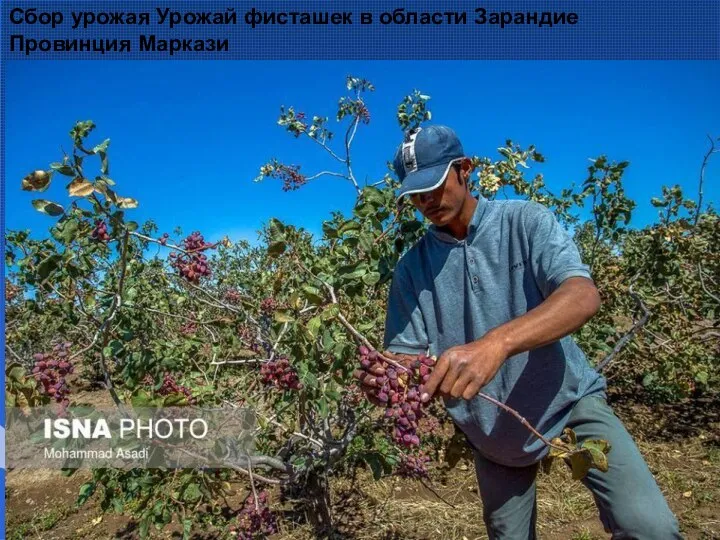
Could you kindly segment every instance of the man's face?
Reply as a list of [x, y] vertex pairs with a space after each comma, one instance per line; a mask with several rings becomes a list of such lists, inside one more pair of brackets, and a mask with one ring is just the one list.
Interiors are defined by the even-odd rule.
[[413, 194], [409, 196], [414, 206], [428, 219], [434, 224], [439, 227], [446, 225], [452, 221], [459, 215], [467, 194], [467, 183], [465, 178], [466, 172], [452, 165], [444, 182], [437, 188], [431, 191]]

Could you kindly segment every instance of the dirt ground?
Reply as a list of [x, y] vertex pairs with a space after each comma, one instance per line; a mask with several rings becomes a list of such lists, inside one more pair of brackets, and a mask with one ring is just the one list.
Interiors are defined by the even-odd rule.
[[[424, 485], [418, 481], [390, 478], [375, 482], [366, 471], [361, 471], [354, 482], [344, 478], [333, 480], [333, 513], [338, 531], [336, 537], [360, 540], [430, 539], [471, 540], [487, 538], [482, 521], [482, 507], [478, 496], [472, 463], [462, 461], [453, 469], [432, 468], [430, 481]], [[614, 404], [617, 412], [634, 435], [662, 490], [680, 521], [684, 535], [689, 539], [720, 539], [720, 400], [689, 402], [671, 407], [636, 405], [617, 400]], [[17, 540], [22, 538], [55, 539], [139, 539], [136, 523], [128, 517], [114, 514], [102, 514], [94, 497], [84, 506], [77, 509], [75, 502], [79, 486], [89, 478], [88, 471], [79, 471], [69, 478], [54, 470], [24, 470], [8, 472], [6, 491], [6, 520], [7, 538]], [[556, 466], [550, 475], [540, 474], [538, 481], [538, 528], [541, 539], [584, 540], [608, 538], [601, 525], [590, 493], [578, 482], [572, 481], [566, 469]], [[286, 507], [280, 533], [272, 538], [279, 540], [315, 538], [310, 527], [299, 520], [291, 508]], [[164, 531], [152, 531], [152, 538], [182, 538], [176, 526]], [[221, 531], [198, 531], [192, 538], [200, 539], [223, 538]]]

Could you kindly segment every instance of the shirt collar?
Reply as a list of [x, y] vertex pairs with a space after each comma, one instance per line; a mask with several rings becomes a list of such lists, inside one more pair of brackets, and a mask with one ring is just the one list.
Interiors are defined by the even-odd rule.
[[481, 223], [487, 208], [488, 200], [481, 195], [477, 195], [476, 199], [478, 203], [468, 226], [468, 233], [465, 239], [459, 240], [450, 234], [441, 230], [433, 224], [430, 225], [428, 229], [430, 233], [442, 242], [453, 244], [458, 244], [472, 241]]

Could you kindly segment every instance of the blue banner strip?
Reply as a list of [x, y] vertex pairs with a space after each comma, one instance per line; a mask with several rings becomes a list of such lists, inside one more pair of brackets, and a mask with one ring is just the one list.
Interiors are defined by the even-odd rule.
[[658, 59], [667, 60], [718, 59], [720, 50], [720, 2], [713, 0], [660, 1], [636, 0], [602, 2], [580, 1], [396, 2], [358, 1], [160, 2], [2, 2], [2, 58], [7, 59], [148, 59], [334, 59]]

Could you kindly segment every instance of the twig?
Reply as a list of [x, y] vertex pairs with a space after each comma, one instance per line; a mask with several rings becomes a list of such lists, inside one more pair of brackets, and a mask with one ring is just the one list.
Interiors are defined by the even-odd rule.
[[560, 450], [564, 452], [568, 450], [564, 448], [554, 444], [537, 431], [530, 423], [515, 410], [486, 394], [480, 392], [476, 395], [492, 403], [510, 414], [520, 421], [520, 423], [526, 427], [529, 430], [547, 446]]
[[433, 488], [425, 482], [423, 478], [419, 479], [425, 488], [426, 488], [430, 491], [443, 502], [447, 504], [449, 506], [455, 510], [456, 506], [449, 502], [444, 498]]
[[337, 160], [342, 163], [345, 163], [345, 159], [341, 158], [336, 154], [332, 150], [328, 145], [323, 142], [322, 142], [315, 138], [308, 135], [310, 139], [314, 141], [327, 151], [331, 156]]
[[637, 293], [633, 290], [634, 282], [638, 279], [640, 274], [638, 272], [631, 280], [628, 290], [632, 297], [643, 312], [643, 315], [631, 328], [616, 344], [611, 352], [598, 365], [596, 369], [600, 374], [607, 366], [620, 351], [633, 337], [638, 330], [646, 323], [650, 316], [650, 312]]
[[369, 187], [375, 187], [382, 184], [388, 183], [387, 179], [383, 178], [385, 179], [379, 181], [369, 185], [371, 186]]
[[[179, 251], [185, 254], [190, 254], [193, 252], [187, 251], [179, 246], [172, 244], [164, 243], [157, 239], [143, 235], [134, 231], [130, 231], [130, 234], [141, 239], [152, 243], [156, 243], [162, 246]], [[209, 249], [208, 247], [203, 249]]]
[[[274, 419], [274, 417], [270, 418], [263, 415], [261, 415], [267, 422], [272, 424], [282, 429], [287, 432], [291, 433], [291, 435], [296, 436], [309, 441], [320, 449], [324, 449], [324, 445], [319, 441], [299, 432], [292, 432], [285, 426]], [[238, 407], [237, 405], [226, 400], [222, 401], [234, 408]], [[260, 412], [255, 411], [259, 416]]]
[[702, 288], [707, 295], [711, 297], [714, 301], [720, 303], [720, 298], [717, 296], [713, 294], [707, 289], [703, 280], [703, 273], [702, 264], [698, 262], [698, 273], [700, 280], [700, 281]]
[[698, 197], [698, 202], [693, 223], [693, 228], [697, 225], [701, 211], [703, 196], [703, 187], [705, 171], [710, 156], [715, 153], [720, 151], [720, 149], [715, 150], [715, 143], [711, 136], [706, 135], [710, 142], [710, 148], [705, 155], [701, 166], [699, 182]]
[[242, 365], [243, 364], [262, 363], [269, 362], [271, 359], [261, 358], [263, 359], [255, 358], [248, 358], [250, 359], [228, 360], [214, 360], [208, 365], [217, 365], [234, 364], [238, 364]]
[[[410, 372], [410, 369], [387, 357], [375, 349], [369, 341], [349, 323], [342, 313], [338, 311], [337, 318], [346, 329], [359, 341], [371, 350], [376, 351], [379, 357], [383, 360], [396, 368], [406, 372]], [[315, 275], [296, 257], [295, 259], [298, 265], [303, 271], [323, 285], [328, 290], [333, 304], [339, 304], [333, 287]]]
[[377, 245], [393, 228], [393, 227], [400, 217], [400, 211], [397, 211], [393, 220], [388, 226], [386, 230], [379, 236], [378, 236], [372, 244]]
[[[347, 168], [348, 172], [348, 176], [355, 188], [358, 194], [362, 194], [362, 190], [359, 186], [356, 180], [352, 171], [351, 165], [350, 152], [350, 146], [356, 130], [360, 119], [358, 114], [353, 122], [346, 132], [345, 141], [346, 157], [345, 161]], [[352, 135], [350, 134], [352, 129]]]
[[259, 512], [259, 503], [255, 486], [253, 476], [252, 469], [252, 465], [248, 455], [248, 472], [250, 479], [250, 483], [254, 498], [255, 506], [257, 511]]
[[[281, 485], [283, 481], [276, 479], [271, 479], [260, 475], [256, 473], [252, 473], [254, 479], [270, 484]], [[247, 469], [231, 463], [224, 463], [225, 466], [243, 474], [250, 475], [251, 473]], [[206, 459], [206, 457], [202, 456], [183, 448], [179, 447], [176, 449], [190, 456], [202, 459]], [[248, 463], [253, 462], [257, 463], [258, 459], [264, 461], [265, 456], [254, 456], [248, 459]], [[289, 466], [282, 465], [279, 469], [291, 474]], [[268, 458], [268, 459], [282, 463], [278, 460], [274, 460], [274, 458]]]
[[21, 363], [23, 362], [21, 358], [12, 348], [8, 343], [5, 343], [5, 346], [8, 351]]
[[220, 300], [201, 287], [197, 286], [181, 277], [169, 272], [167, 275], [171, 276], [180, 282], [196, 290], [201, 292], [213, 300], [213, 303], [196, 297], [196, 299], [213, 307], [226, 309], [234, 313], [242, 314], [242, 311]]
[[[107, 339], [105, 332], [113, 319], [115, 318], [122, 303], [122, 296], [127, 266], [127, 251], [129, 238], [127, 230], [123, 238], [123, 243], [120, 261], [121, 265], [118, 290], [113, 299], [107, 316], [100, 327], [96, 332], [90, 345], [70, 356], [67, 361], [70, 361], [93, 348], [102, 333], [104, 336], [103, 348], [106, 345]], [[123, 406], [114, 388], [110, 374], [105, 361], [104, 351], [100, 350], [100, 365], [104, 376], [106, 387], [118, 408], [123, 409]]]
[[271, 353], [270, 356], [269, 361], [273, 361], [276, 353], [277, 348], [282, 338], [286, 332], [289, 325], [290, 324], [286, 322], [279, 333], [277, 338], [272, 347]]
[[322, 176], [326, 175], [338, 177], [348, 179], [347, 175], [330, 171], [324, 171], [317, 173], [314, 175], [306, 177], [305, 180], [308, 181], [313, 180]]

